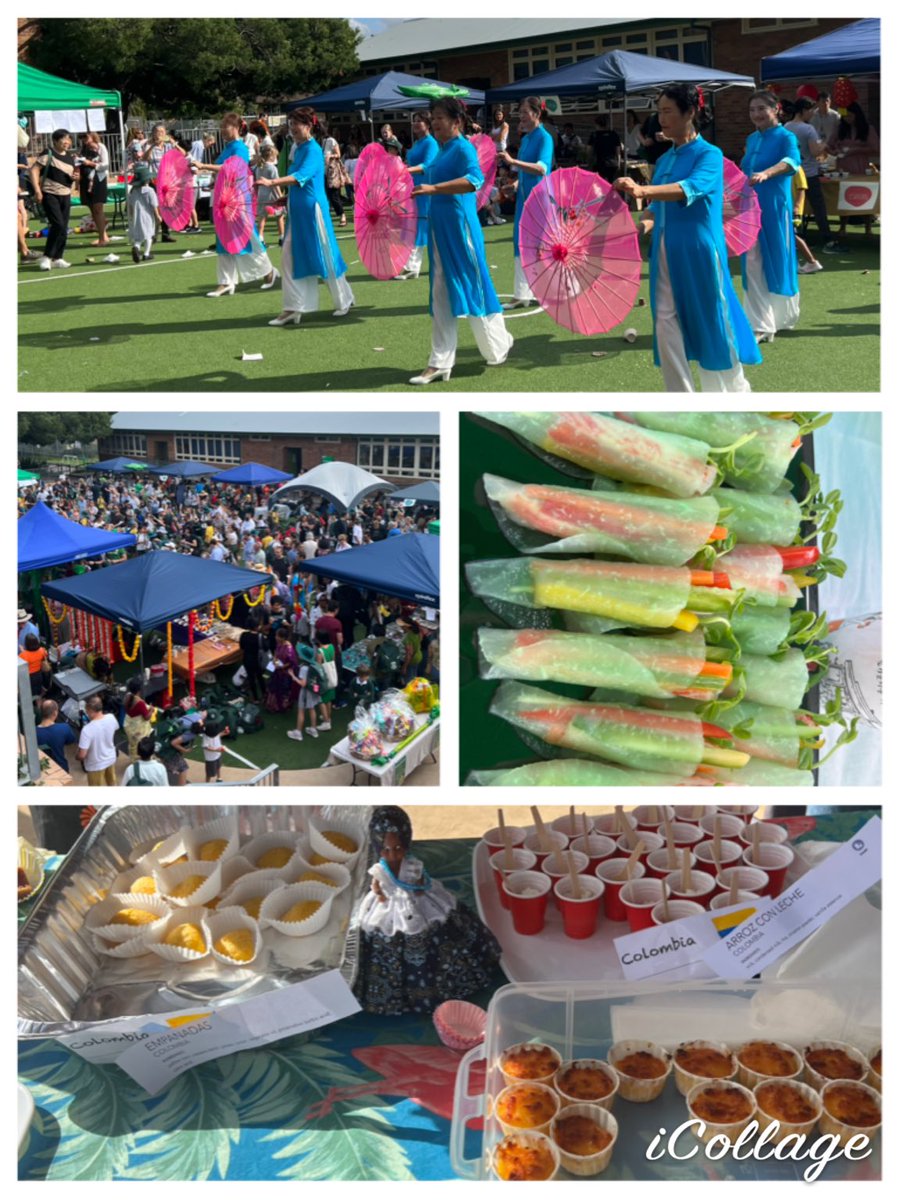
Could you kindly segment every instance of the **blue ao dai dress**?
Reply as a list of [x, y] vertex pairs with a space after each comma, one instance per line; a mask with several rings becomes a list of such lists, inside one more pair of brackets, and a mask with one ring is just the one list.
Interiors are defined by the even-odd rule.
[[[220, 286], [236, 284], [238, 280], [245, 282], [251, 282], [268, 276], [273, 269], [265, 248], [259, 238], [254, 225], [253, 232], [244, 247], [236, 254], [228, 253], [217, 236], [216, 240], [217, 260], [217, 278]], [[249, 153], [246, 145], [240, 140], [234, 140], [225, 144], [215, 162], [221, 166], [232, 157], [239, 157], [249, 165]]]
[[763, 131], [756, 130], [749, 136], [741, 168], [748, 177], [784, 161], [790, 166], [788, 172], [776, 175], [756, 186], [762, 218], [758, 242], [742, 259], [742, 275], [744, 290], [744, 307], [755, 333], [773, 334], [781, 329], [793, 328], [799, 318], [799, 290], [796, 244], [793, 223], [792, 175], [800, 168], [800, 150], [795, 134], [779, 124]]
[[650, 209], [654, 222], [650, 259], [650, 288], [654, 327], [654, 362], [662, 367], [667, 390], [694, 390], [684, 369], [689, 361], [699, 363], [703, 390], [750, 390], [738, 366], [762, 361], [755, 338], [732, 285], [723, 228], [723, 153], [699, 136], [695, 140], [667, 151], [656, 164], [652, 186], [679, 183], [686, 196], [683, 201], [652, 201]]
[[288, 188], [288, 220], [283, 247], [283, 263], [282, 282], [284, 310], [296, 312], [315, 312], [318, 308], [318, 283], [321, 278], [326, 282], [337, 310], [348, 309], [355, 301], [346, 278], [347, 268], [339, 249], [330, 218], [325, 188], [325, 167], [323, 151], [314, 138], [295, 145], [288, 172], [297, 182]]
[[543, 165], [544, 170], [541, 175], [519, 170], [518, 176], [513, 234], [514, 252], [514, 282], [513, 295], [516, 300], [534, 300], [533, 295], [521, 265], [519, 245], [519, 223], [525, 202], [532, 191], [551, 170], [553, 157], [553, 141], [551, 135], [541, 124], [523, 137], [516, 156], [519, 161]]
[[[417, 196], [416, 201], [418, 219], [415, 244], [404, 269], [408, 273], [417, 277], [420, 273], [424, 255], [424, 250], [428, 243], [428, 225], [431, 197], [427, 196]], [[407, 167], [423, 167], [422, 177], [425, 177], [424, 171], [437, 158], [440, 149], [438, 141], [429, 133], [424, 137], [415, 141], [407, 154]]]

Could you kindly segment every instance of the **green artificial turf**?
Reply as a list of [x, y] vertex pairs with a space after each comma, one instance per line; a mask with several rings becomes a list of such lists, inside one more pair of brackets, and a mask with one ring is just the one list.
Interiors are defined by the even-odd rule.
[[[406, 380], [426, 366], [430, 343], [427, 274], [412, 282], [376, 281], [361, 267], [351, 225], [338, 232], [357, 305], [345, 319], [334, 318], [327, 288], [320, 288], [321, 312], [305, 316], [298, 327], [270, 328], [266, 322], [280, 312], [280, 292], [260, 290], [259, 284], [241, 285], [235, 295], [215, 300], [205, 294], [216, 286], [215, 253], [204, 254], [212, 234], [178, 235], [175, 244], [156, 244], [153, 262], [134, 265], [125, 239], [110, 247], [122, 260], [114, 266], [99, 261], [107, 251], [89, 247], [92, 234], [72, 234], [65, 253], [71, 270], [39, 272], [35, 264], [19, 267], [19, 389], [23, 391], [403, 391], [414, 394]], [[764, 363], [746, 370], [754, 391], [874, 391], [879, 389], [879, 237], [851, 227], [838, 254], [820, 256], [826, 270], [801, 279], [801, 324], [763, 348]], [[431, 395], [448, 390], [479, 392], [661, 391], [661, 374], [654, 366], [646, 263], [640, 294], [645, 301], [612, 333], [590, 338], [568, 333], [540, 311], [508, 315], [516, 342], [505, 366], [487, 370], [476, 350], [471, 331], [461, 321], [459, 355], [450, 382], [432, 385]], [[499, 293], [510, 293], [513, 279], [512, 224], [484, 229], [487, 254]], [[628, 345], [621, 336], [627, 325], [637, 330], [637, 341]], [[263, 355], [263, 361], [242, 361], [242, 353]], [[271, 260], [280, 267], [281, 251], [273, 244]], [[187, 249], [197, 257], [181, 259]]]

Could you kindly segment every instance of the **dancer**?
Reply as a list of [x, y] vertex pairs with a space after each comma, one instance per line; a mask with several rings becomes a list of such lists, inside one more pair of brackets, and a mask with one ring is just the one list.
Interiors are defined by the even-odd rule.
[[702, 391], [751, 391], [741, 366], [762, 361], [753, 334], [731, 284], [723, 228], [723, 152], [705, 141], [697, 131], [701, 110], [699, 90], [689, 83], [665, 87], [657, 101], [661, 130], [673, 146], [657, 161], [653, 185], [640, 185], [627, 176], [617, 179], [613, 185], [625, 195], [651, 201], [649, 215], [640, 222], [641, 233], [653, 233], [650, 257], [650, 290], [654, 327], [654, 362], [661, 367], [666, 391], [695, 391], [689, 360], [698, 361]]
[[777, 331], [794, 328], [799, 318], [800, 308], [797, 255], [793, 226], [792, 176], [800, 166], [800, 151], [796, 136], [778, 121], [779, 100], [771, 91], [756, 91], [750, 97], [749, 114], [756, 131], [749, 136], [741, 168], [756, 189], [761, 209], [761, 225], [758, 240], [748, 252], [741, 256], [744, 293], [744, 309], [759, 342], [772, 342]]
[[[249, 241], [238, 254], [229, 254], [216, 237], [218, 288], [206, 294], [213, 299], [226, 295], [233, 295], [238, 281], [250, 282], [263, 278], [262, 291], [273, 287], [280, 274], [272, 265], [255, 229]], [[240, 135], [241, 120], [237, 114], [230, 112], [224, 115], [221, 122], [221, 130], [224, 141], [223, 149], [214, 164], [194, 164], [209, 172], [218, 173], [230, 157], [237, 156], [249, 165], [249, 152]]]
[[498, 153], [498, 160], [506, 163], [517, 170], [518, 176], [513, 237], [514, 261], [514, 280], [513, 301], [503, 306], [506, 310], [526, 307], [535, 299], [521, 265], [519, 246], [519, 225], [524, 204], [532, 190], [552, 168], [553, 154], [553, 139], [542, 125], [545, 109], [543, 101], [536, 97], [528, 97], [519, 105], [519, 127], [522, 138], [519, 148], [519, 159], [513, 159], [506, 149]]
[[340, 253], [330, 219], [326, 221], [328, 206], [325, 189], [325, 168], [323, 152], [313, 136], [317, 118], [310, 108], [299, 108], [288, 114], [290, 132], [295, 144], [287, 175], [264, 181], [265, 187], [288, 187], [288, 223], [283, 245], [282, 264], [283, 311], [268, 324], [275, 326], [299, 324], [303, 313], [317, 312], [319, 303], [318, 286], [320, 278], [326, 282], [335, 305], [334, 316], [345, 317], [356, 301], [346, 278], [347, 267]]
[[478, 348], [490, 367], [504, 364], [514, 341], [504, 324], [502, 311], [485, 258], [483, 236], [477, 216], [476, 194], [484, 181], [474, 146], [462, 135], [466, 119], [465, 107], [454, 97], [439, 98], [431, 105], [432, 129], [442, 149], [424, 173], [426, 182], [413, 190], [413, 195], [431, 197], [429, 222], [430, 310], [433, 320], [431, 353], [428, 367], [408, 382], [415, 385], [428, 385], [436, 379], [448, 380], [455, 361], [457, 342], [457, 317], [469, 317]]
[[[414, 114], [412, 123], [414, 142], [407, 156], [407, 164], [410, 174], [420, 174], [425, 172], [439, 154], [439, 146], [431, 131], [431, 118], [428, 113], [420, 111]], [[427, 195], [419, 195], [416, 199], [418, 217], [416, 243], [403, 269], [394, 279], [403, 280], [419, 277], [424, 256], [424, 250], [428, 243], [428, 222], [430, 201]]]

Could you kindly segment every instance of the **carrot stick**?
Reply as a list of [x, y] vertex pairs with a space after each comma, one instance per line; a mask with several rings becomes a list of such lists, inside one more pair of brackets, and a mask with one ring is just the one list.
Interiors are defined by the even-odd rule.
[[706, 660], [699, 671], [700, 676], [718, 677], [730, 682], [733, 672], [733, 668], [731, 662], [713, 662]]
[[728, 535], [728, 529], [725, 527], [720, 525], [716, 525], [711, 532], [709, 538], [707, 539], [708, 543], [720, 540], [724, 540]]
[[703, 736], [706, 738], [733, 740], [733, 736], [729, 731], [718, 726], [704, 721], [701, 725]]

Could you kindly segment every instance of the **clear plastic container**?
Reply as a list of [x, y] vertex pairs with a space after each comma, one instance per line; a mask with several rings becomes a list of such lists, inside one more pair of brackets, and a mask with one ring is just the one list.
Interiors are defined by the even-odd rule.
[[[821, 980], [741, 983], [694, 981], [664, 984], [658, 981], [512, 984], [497, 990], [489, 1006], [485, 1042], [464, 1056], [457, 1075], [450, 1146], [451, 1165], [458, 1176], [476, 1181], [490, 1178], [490, 1151], [503, 1135], [493, 1112], [493, 1101], [506, 1084], [497, 1064], [501, 1051], [514, 1044], [536, 1039], [555, 1048], [564, 1058], [605, 1058], [613, 1042], [631, 1038], [649, 1039], [672, 1051], [682, 1041], [697, 1039], [722, 1041], [734, 1048], [753, 1037], [781, 1041], [801, 1049], [811, 1040], [832, 1039], [874, 1050], [881, 1042], [880, 986], [876, 979], [849, 981]], [[691, 1130], [679, 1135], [678, 1154], [699, 1147], [693, 1158], [677, 1162], [666, 1153], [653, 1162], [644, 1156], [650, 1141], [663, 1126], [669, 1135], [689, 1118], [685, 1102], [670, 1078], [660, 1098], [646, 1105], [615, 1101], [614, 1114], [619, 1124], [619, 1137], [603, 1181], [640, 1179], [799, 1180], [810, 1161], [734, 1160], [730, 1154], [718, 1161], [709, 1161]], [[826, 1164], [820, 1179], [858, 1181], [881, 1178], [880, 1140], [876, 1136], [871, 1156], [855, 1164], [841, 1158]], [[470, 1096], [470, 1078], [479, 1060], [486, 1060], [484, 1091]], [[485, 1117], [480, 1151], [471, 1156], [478, 1135], [466, 1125], [477, 1117]], [[561, 1168], [558, 1179], [574, 1178]]]

